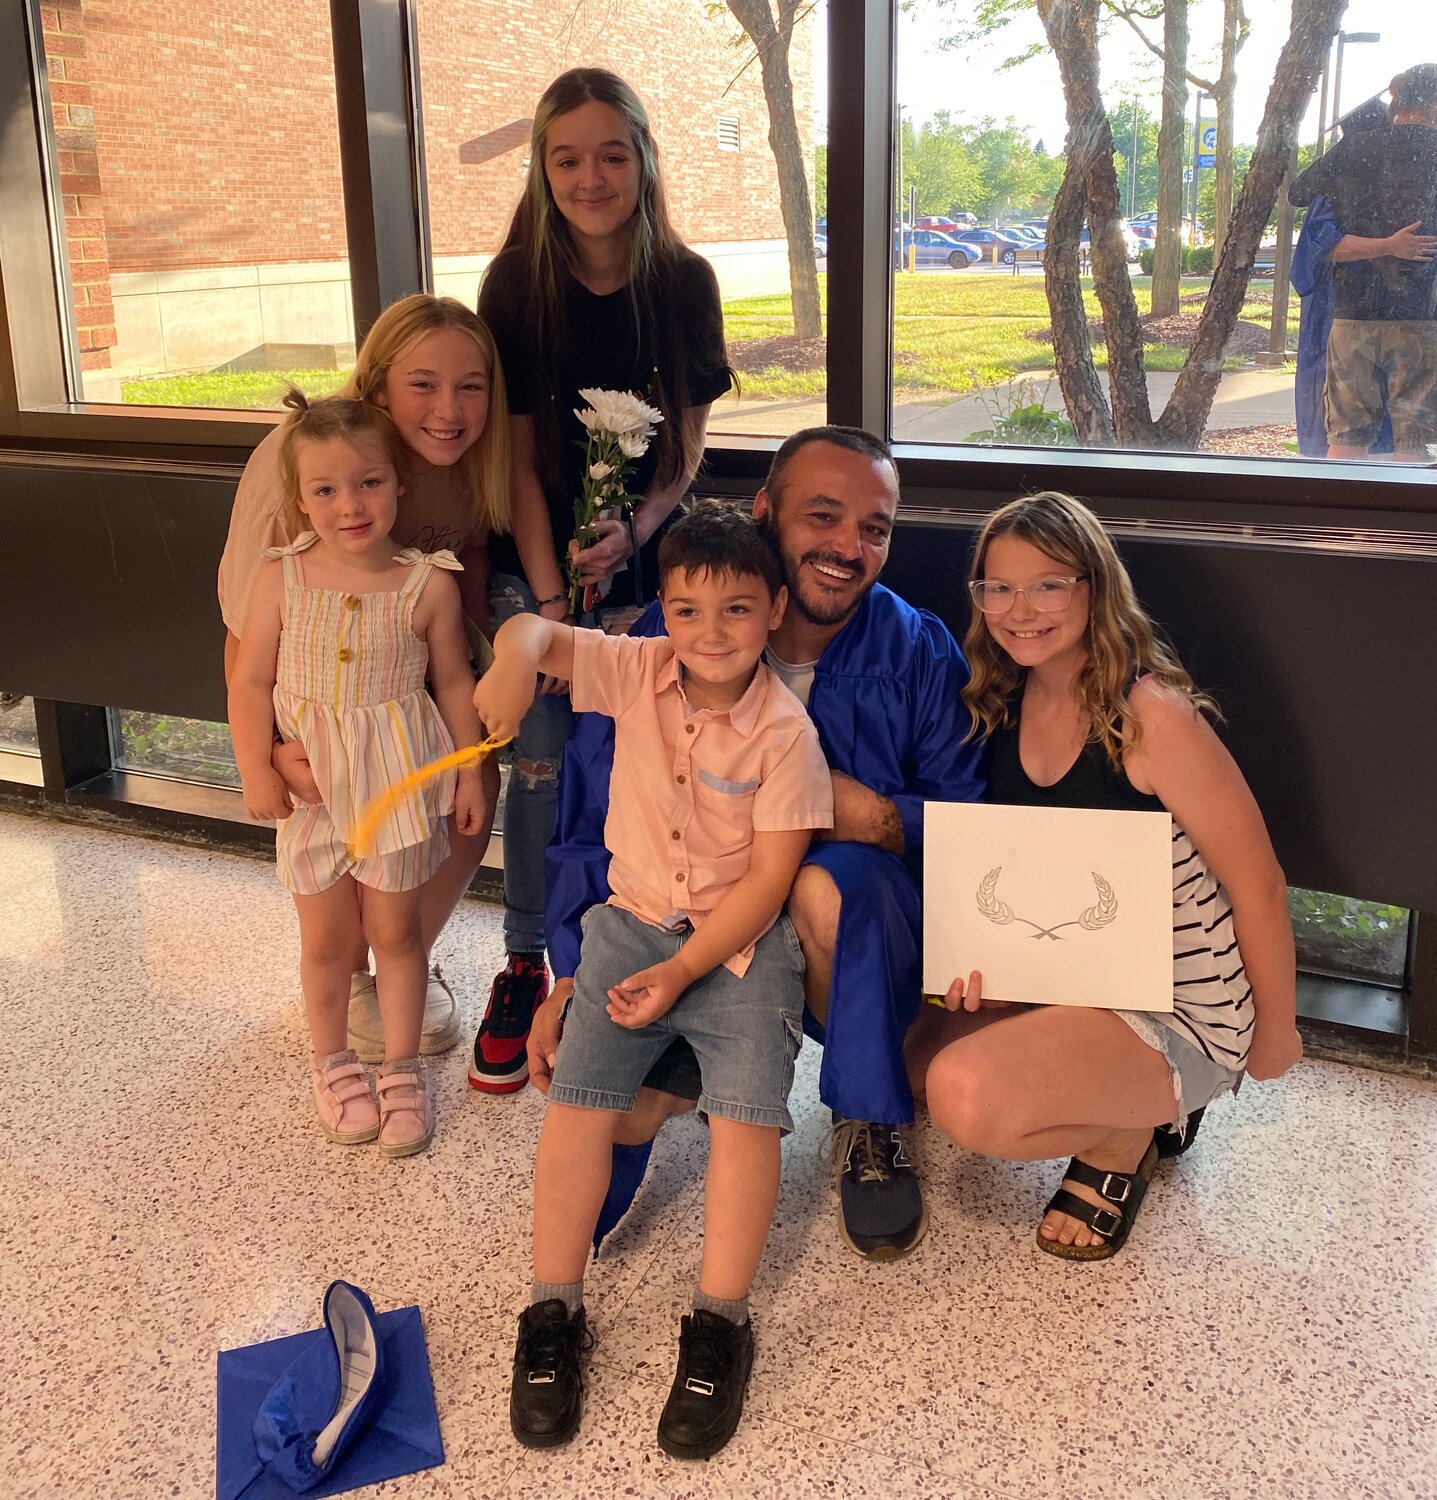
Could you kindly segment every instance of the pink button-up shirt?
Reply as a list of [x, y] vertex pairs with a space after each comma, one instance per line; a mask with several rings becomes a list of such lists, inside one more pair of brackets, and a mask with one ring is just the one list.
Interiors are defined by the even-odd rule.
[[[832, 782], [815, 729], [804, 708], [761, 661], [742, 698], [729, 710], [694, 709], [685, 699], [671, 642], [666, 637], [646, 639], [576, 630], [571, 696], [575, 711], [598, 711], [616, 720], [615, 744], [605, 842], [610, 852], [610, 901], [654, 925], [673, 927], [686, 920], [697, 927], [750, 867], [753, 832], [832, 828]], [[725, 963], [740, 978], [746, 971], [754, 950], [752, 945]]]

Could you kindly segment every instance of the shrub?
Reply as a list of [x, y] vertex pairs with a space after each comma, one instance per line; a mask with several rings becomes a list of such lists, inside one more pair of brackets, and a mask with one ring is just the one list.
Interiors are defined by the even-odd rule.
[[1211, 275], [1214, 268], [1214, 248], [1210, 246], [1186, 247], [1184, 251], [1184, 272], [1196, 275]]
[[1140, 250], [1139, 263], [1141, 274], [1149, 277], [1153, 274], [1155, 251], [1151, 248], [1144, 248]]

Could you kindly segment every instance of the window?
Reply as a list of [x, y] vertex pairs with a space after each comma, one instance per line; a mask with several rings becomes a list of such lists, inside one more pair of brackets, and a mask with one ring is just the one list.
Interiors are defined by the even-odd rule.
[[[755, 48], [727, 7], [682, 0], [639, 0], [622, 8], [573, 6], [572, 0], [540, 0], [520, 11], [503, 0], [464, 0], [465, 25], [455, 25], [455, 5], [419, 0], [417, 12], [424, 136], [435, 289], [474, 304], [479, 278], [503, 237], [525, 180], [532, 110], [548, 82], [576, 62], [610, 68], [632, 85], [647, 108], [661, 157], [670, 212], [683, 239], [713, 264], [720, 286], [730, 358], [740, 373], [741, 390], [715, 404], [709, 426], [711, 444], [730, 434], [783, 435], [826, 418], [826, 343], [823, 327], [826, 237], [809, 233], [790, 254], [775, 157], [768, 141], [769, 113]], [[793, 146], [786, 176], [809, 220], [823, 220], [826, 187], [821, 168], [825, 93], [826, 3], [801, 7], [786, 48], [793, 98]], [[795, 299], [792, 266], [796, 261], [800, 285]], [[496, 55], [508, 60], [503, 71], [491, 66]], [[752, 122], [740, 138], [738, 119]]]
[[[1437, 434], [1437, 396], [1423, 396], [1385, 437], [1377, 432], [1399, 383], [1420, 383], [1437, 365], [1437, 323], [1430, 321], [1437, 265], [1394, 257], [1333, 267], [1301, 241], [1298, 296], [1288, 279], [1305, 210], [1274, 204], [1247, 277], [1240, 256], [1217, 268], [1237, 292], [1236, 315], [1216, 364], [1190, 353], [1205, 313], [1218, 309], [1214, 268], [1264, 123], [1284, 111], [1300, 117], [1300, 168], [1348, 135], [1437, 121], [1437, 99], [1414, 101], [1388, 125], [1389, 82], [1416, 59], [1437, 56], [1437, 11], [1416, 12], [1401, 0], [1353, 0], [1343, 26], [1330, 52], [1306, 35], [1317, 92], [1310, 96], [1296, 75], [1274, 79], [1279, 54], [1305, 9], [1224, 2], [1187, 8], [1185, 51], [1166, 40], [1161, 8], [1106, 4], [1094, 51], [1111, 145], [1097, 160], [1121, 215], [1111, 248], [1118, 282], [1106, 315], [1095, 286], [1091, 239], [1083, 205], [1057, 216], [1067, 163], [1067, 108], [1055, 46], [1082, 47], [1047, 35], [1036, 7], [960, 7], [938, 0], [917, 0], [899, 11], [892, 426], [895, 438], [933, 443], [1192, 451], [1238, 459], [1328, 456], [1356, 463], [1382, 457], [1422, 463]], [[1330, 233], [1383, 237], [1417, 217], [1437, 228], [1437, 157], [1393, 176], [1372, 212], [1328, 189], [1353, 215]], [[1141, 381], [1113, 394], [1105, 377], [1113, 338], [1143, 354], [1148, 410], [1143, 410]], [[1066, 245], [1084, 311], [1048, 301], [1044, 266]], [[1097, 368], [1102, 410], [1064, 399], [1090, 361]], [[1370, 318], [1406, 323], [1400, 348], [1378, 349]], [[1340, 319], [1324, 407], [1325, 330], [1334, 311]], [[1210, 400], [1193, 382], [1200, 365], [1216, 374]], [[1133, 320], [1127, 334], [1112, 313], [1125, 297]], [[1165, 73], [1183, 106], [1165, 105]]]
[[109, 716], [113, 758], [115, 769], [137, 771], [172, 779], [238, 788], [240, 784], [227, 725], [158, 714], [112, 710]]
[[315, 392], [333, 389], [353, 357], [354, 337], [328, 7], [314, 2], [271, 8], [205, 0], [174, 6], [155, 0], [49, 0], [38, 8], [50, 103], [55, 232], [66, 277], [72, 326], [73, 397], [90, 401], [194, 407], [273, 407], [287, 379]]
[[1408, 949], [1410, 914], [1406, 909], [1291, 887], [1288, 898], [1297, 944], [1299, 967], [1312, 972], [1399, 987], [1404, 983]]
[[38, 739], [33, 703], [30, 698], [0, 691], [0, 750], [38, 755]]

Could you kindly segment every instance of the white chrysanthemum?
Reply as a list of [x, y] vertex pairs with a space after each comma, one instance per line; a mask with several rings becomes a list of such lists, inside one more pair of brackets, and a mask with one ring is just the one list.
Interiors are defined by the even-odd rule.
[[582, 399], [588, 403], [589, 411], [578, 410], [576, 414], [587, 429], [601, 428], [620, 436], [642, 436], [646, 439], [653, 437], [654, 425], [663, 421], [662, 413], [629, 393], [596, 389], [584, 389], [579, 392]]
[[651, 430], [645, 433], [629, 434], [620, 434], [617, 438], [618, 446], [626, 459], [635, 459], [640, 457], [647, 451], [649, 441], [653, 434]]
[[608, 478], [614, 471], [613, 466], [607, 463], [597, 462], [590, 466], [588, 473], [590, 479], [598, 481]]

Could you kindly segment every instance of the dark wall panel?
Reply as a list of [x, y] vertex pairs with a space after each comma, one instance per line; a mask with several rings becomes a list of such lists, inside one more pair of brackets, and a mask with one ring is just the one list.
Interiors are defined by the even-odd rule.
[[175, 474], [0, 464], [0, 684], [8, 691], [67, 701], [217, 720], [225, 717], [222, 658], [224, 633], [215, 596], [215, 575], [227, 528], [235, 481]]
[[[1437, 911], [1437, 753], [1437, 559], [1124, 534], [1119, 539], [1144, 602], [1170, 632], [1198, 682], [1217, 696], [1228, 718], [1223, 732], [1254, 787], [1291, 881], [1319, 889]], [[0, 462], [0, 687], [40, 697], [210, 719], [223, 719], [222, 626], [214, 596], [214, 576], [227, 528], [233, 477]], [[974, 530], [971, 521], [948, 517], [906, 521], [897, 531], [887, 579], [900, 592], [940, 614], [961, 637], [968, 616], [963, 581]], [[942, 497], [956, 507], [974, 507], [980, 497], [956, 493]]]
[[[1227, 720], [1220, 731], [1244, 770], [1268, 820], [1289, 880], [1297, 885], [1437, 911], [1437, 752], [1437, 560], [1208, 541], [1122, 535], [1119, 543], [1144, 604], [1168, 631], [1197, 682], [1217, 698]], [[965, 576], [975, 528], [957, 522], [900, 526], [887, 578], [896, 589], [939, 613], [961, 639], [967, 624]]]

